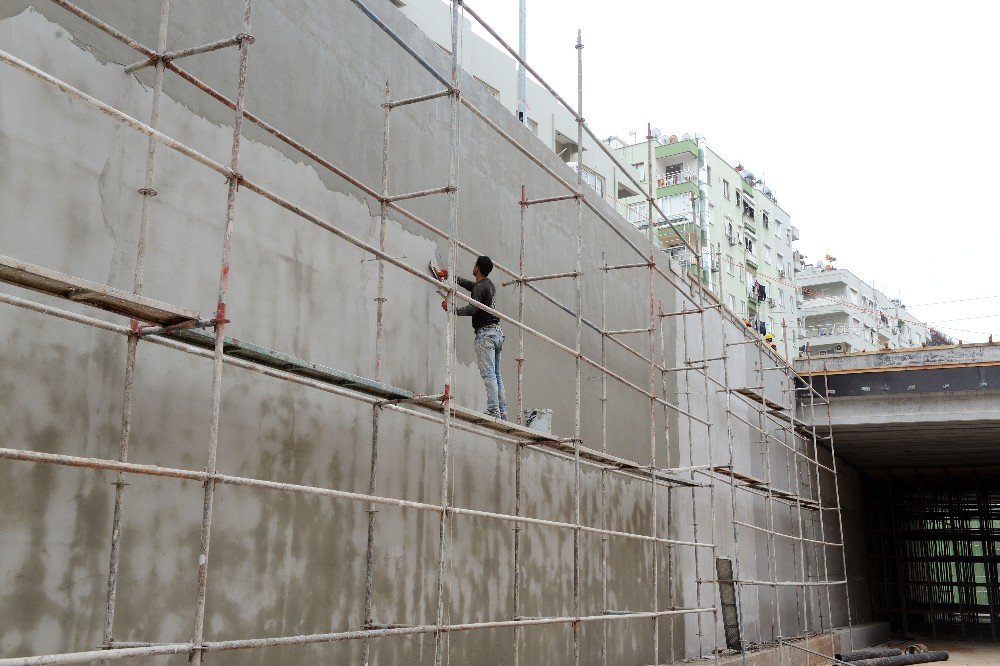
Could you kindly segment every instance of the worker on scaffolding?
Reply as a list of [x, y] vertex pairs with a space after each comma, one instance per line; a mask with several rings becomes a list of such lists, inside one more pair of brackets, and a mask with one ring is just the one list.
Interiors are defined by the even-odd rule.
[[[497, 316], [471, 303], [456, 310], [458, 316], [470, 316], [475, 333], [475, 343], [478, 365], [487, 393], [487, 415], [507, 421], [507, 406], [500, 366], [501, 351], [505, 338]], [[469, 291], [474, 300], [490, 308], [494, 306], [496, 287], [488, 277], [493, 268], [493, 261], [487, 256], [478, 256], [473, 268], [474, 281], [457, 276], [458, 285]], [[436, 271], [440, 280], [448, 274], [444, 271]], [[447, 301], [442, 301], [442, 308], [447, 312]]]

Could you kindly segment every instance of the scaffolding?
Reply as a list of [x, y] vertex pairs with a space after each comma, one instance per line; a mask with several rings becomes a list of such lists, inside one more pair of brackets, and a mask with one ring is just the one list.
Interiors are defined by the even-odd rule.
[[[523, 628], [567, 624], [572, 632], [573, 664], [592, 660], [581, 652], [581, 624], [601, 623], [601, 662], [609, 664], [609, 624], [649, 621], [651, 664], [673, 663], [693, 655], [677, 652], [675, 620], [696, 622], [696, 656], [717, 659], [721, 654], [715, 568], [719, 553], [716, 507], [720, 486], [729, 485], [738, 626], [736, 650], [744, 655], [764, 644], [832, 631], [831, 587], [846, 586], [846, 560], [843, 579], [830, 579], [827, 548], [844, 548], [832, 431], [819, 435], [815, 406], [830, 401], [747, 329], [700, 284], [702, 256], [669, 221], [665, 222], [697, 261], [697, 276], [659, 264], [653, 224], [647, 225], [645, 248], [630, 238], [627, 223], [610, 217], [583, 185], [584, 140], [629, 172], [583, 120], [583, 37], [577, 34], [577, 104], [572, 107], [511, 47], [462, 0], [451, 1], [450, 73], [441, 73], [360, 0], [348, 0], [436, 82], [435, 91], [398, 100], [385, 84], [381, 184], [373, 188], [249, 111], [245, 102], [253, 0], [246, 0], [238, 34], [196, 47], [168, 50], [169, 0], [162, 0], [156, 49], [147, 47], [67, 0], [50, 1], [138, 53], [143, 59], [123, 69], [125, 74], [152, 67], [154, 79], [150, 122], [145, 123], [2, 50], [0, 61], [148, 137], [134, 285], [130, 293], [10, 257], [0, 257], [0, 281], [122, 316], [129, 322], [122, 324], [2, 293], [0, 302], [126, 337], [127, 349], [118, 458], [95, 458], [0, 447], [1, 459], [115, 472], [116, 476], [103, 636], [99, 649], [0, 660], [0, 664], [74, 663], [184, 654], [196, 665], [210, 652], [360, 640], [363, 663], [370, 662], [374, 637], [434, 635], [434, 664], [446, 661], [450, 633], [491, 629], [510, 629], [515, 663], [519, 663]], [[204, 631], [216, 487], [221, 484], [334, 499], [366, 506], [367, 516], [363, 625], [324, 633], [210, 641]], [[370, 379], [227, 336], [230, 257], [241, 192], [254, 193], [369, 255], [378, 262], [374, 374]], [[224, 474], [218, 468], [219, 421], [225, 365], [357, 401], [373, 409], [367, 493]], [[204, 485], [200, 543], [190, 642], [116, 642], [114, 635], [123, 515], [127, 509], [128, 474], [196, 481]], [[520, 246], [517, 269], [494, 263], [518, 294], [516, 318], [476, 302], [457, 288], [458, 253], [482, 254], [459, 238], [460, 118], [463, 108], [565, 189], [565, 194], [529, 199], [526, 185], [520, 191]], [[210, 318], [190, 309], [150, 299], [142, 292], [156, 184], [156, 158], [162, 145], [225, 177], [227, 191], [217, 305]], [[579, 156], [576, 183], [565, 179], [460, 92], [460, 33], [465, 14], [477, 22], [576, 120]], [[212, 360], [210, 416], [205, 467], [199, 471], [129, 462], [138, 347], [141, 341]], [[435, 622], [418, 624], [380, 622], [375, 616], [374, 562], [377, 510], [382, 505], [438, 515]], [[378, 245], [370, 244], [243, 175], [240, 162], [245, 120], [380, 204]], [[384, 383], [386, 265], [427, 284], [444, 295], [447, 312], [442, 392], [425, 395]], [[509, 617], [476, 622], [452, 622], [447, 607], [452, 521], [457, 515], [513, 525], [513, 603]], [[517, 421], [505, 422], [456, 403], [452, 389], [456, 360], [456, 308], [459, 302], [475, 305], [517, 329]], [[378, 495], [379, 420], [386, 411], [440, 425], [440, 503]], [[444, 186], [392, 194], [390, 124], [395, 111], [434, 100], [448, 101], [449, 177]], [[457, 506], [451, 500], [453, 443], [456, 430], [487, 437], [509, 446], [514, 466], [514, 504], [512, 513]], [[527, 618], [522, 609], [522, 531], [530, 526], [573, 533], [572, 610], [561, 615]], [[523, 420], [526, 334], [574, 359], [574, 423], [572, 437], [559, 437], [527, 427]], [[159, 113], [167, 70], [233, 111], [231, 157], [226, 165], [159, 131]], [[525, 268], [525, 230], [535, 205], [573, 205], [575, 216], [575, 263], [559, 272], [532, 276]], [[521, 466], [528, 454], [552, 457], [573, 467], [573, 509], [571, 522], [523, 515]], [[630, 460], [609, 452], [608, 380], [648, 401], [649, 460]], [[609, 569], [613, 544], [621, 540], [648, 546], [648, 607], [641, 610], [610, 608]], [[448, 245], [446, 282], [389, 254], [385, 242], [390, 215], [400, 216]], [[648, 319], [609, 329], [606, 284], [610, 271], [643, 271], [648, 285]], [[608, 484], [612, 475], [648, 486], [649, 531], [610, 529]], [[176, 64], [181, 59], [229, 48], [239, 51], [238, 82], [232, 99]], [[635, 262], [583, 266], [584, 213], [594, 216], [638, 257]], [[575, 343], [568, 345], [525, 323], [525, 294], [529, 292], [575, 319]], [[584, 609], [581, 599], [582, 534], [600, 536], [602, 609]], [[601, 383], [601, 448], [585, 445], [581, 428], [583, 367], [598, 371]], [[739, 538], [747, 529], [767, 534], [768, 580], [743, 576]], [[740, 468], [734, 445], [737, 422], [760, 434], [764, 479]], [[773, 599], [773, 632], [749, 641], [745, 629], [749, 589], [755, 590], [756, 617], [764, 606], [760, 588], [770, 588]], [[731, 383], [730, 349], [739, 345], [757, 345], [756, 387]], [[600, 471], [599, 526], [585, 524], [581, 515], [583, 467]], [[446, 231], [403, 207], [402, 202], [432, 196], [446, 196], [449, 214]], [[719, 464], [713, 452], [713, 397], [723, 394], [728, 464]], [[584, 318], [583, 276], [593, 271], [602, 279], [600, 323]], [[609, 366], [608, 349], [612, 346], [649, 369], [645, 387]], [[776, 538], [791, 540], [800, 580], [778, 580]], [[781, 444], [796, 478], [784, 489], [772, 475], [770, 445]], [[767, 527], [739, 519], [743, 492], [766, 501]], [[791, 632], [781, 630], [780, 589], [794, 588], [799, 621]], [[575, 297], [570, 306], [539, 288], [539, 281], [572, 279]], [[799, 534], [782, 533], [775, 528], [775, 503], [795, 508]], [[694, 565], [693, 595], [675, 594], [676, 570], [685, 556]], [[690, 503], [692, 537], [669, 538], [678, 528], [673, 510], [683, 499]], [[722, 323], [721, 348], [710, 349], [707, 314], [717, 309]], [[766, 373], [774, 369], [790, 379], [780, 396], [768, 397]], [[682, 306], [672, 312], [656, 301], [656, 285], [672, 288]], [[681, 422], [688, 444], [685, 460], [671, 458], [671, 432], [681, 433]], [[600, 360], [583, 354], [584, 329], [600, 335]], [[645, 186], [648, 219], [667, 218], [656, 202], [651, 179]], [[663, 620], [669, 621], [670, 653], [660, 647]], [[823, 512], [835, 512], [838, 531], [829, 535]], [[647, 350], [623, 341], [627, 336], [646, 336]], [[727, 342], [726, 325], [741, 330], [742, 340]], [[668, 339], [680, 328], [682, 359]], [[834, 490], [837, 503], [824, 506], [823, 487]], [[797, 402], [809, 407], [809, 422], [796, 417]], [[664, 604], [660, 562], [665, 559], [668, 578]], [[820, 445], [829, 447], [831, 467], [820, 462]], [[819, 627], [810, 627], [810, 604], [818, 609]], [[657, 462], [657, 446], [666, 441], [667, 460]], [[697, 331], [694, 351], [689, 349], [689, 328]], [[825, 616], [815, 596], [825, 589]], [[652, 132], [647, 130], [647, 148], [652, 162]], [[666, 516], [659, 515], [660, 499], [667, 503]], [[667, 399], [675, 383], [678, 400]]]

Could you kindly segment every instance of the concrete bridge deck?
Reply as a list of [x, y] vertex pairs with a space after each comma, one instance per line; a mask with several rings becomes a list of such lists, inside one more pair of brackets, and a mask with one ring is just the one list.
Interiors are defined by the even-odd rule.
[[[859, 468], [1000, 465], [1000, 344], [986, 343], [829, 356], [796, 360], [796, 368], [803, 376], [812, 377], [814, 385], [822, 392], [828, 386], [836, 451]], [[825, 405], [816, 405], [817, 418], [825, 416]], [[803, 418], [810, 419], [810, 410], [807, 406]]]

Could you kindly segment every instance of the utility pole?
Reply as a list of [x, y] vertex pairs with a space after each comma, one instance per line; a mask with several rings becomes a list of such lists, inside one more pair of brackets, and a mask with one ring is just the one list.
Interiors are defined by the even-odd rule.
[[[524, 65], [519, 63], [517, 79], [517, 116], [519, 121], [523, 124], [527, 124], [526, 111], [526, 71]], [[522, 61], [526, 61], [526, 0], [519, 0], [519, 55]]]

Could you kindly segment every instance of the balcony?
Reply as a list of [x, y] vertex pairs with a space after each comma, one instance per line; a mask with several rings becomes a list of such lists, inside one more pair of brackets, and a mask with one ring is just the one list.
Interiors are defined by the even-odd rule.
[[657, 187], [655, 196], [658, 198], [667, 197], [685, 193], [698, 194], [698, 183], [694, 181], [682, 181], [674, 184], [667, 184]]
[[659, 159], [667, 157], [689, 153], [697, 158], [698, 154], [698, 148], [697, 143], [693, 140], [683, 140], [678, 142], [659, 145], [654, 148], [654, 153], [655, 159]]
[[801, 306], [803, 313], [809, 316], [817, 316], [837, 314], [845, 314], [850, 310], [846, 304], [832, 301], [828, 298], [818, 297], [804, 299]]

